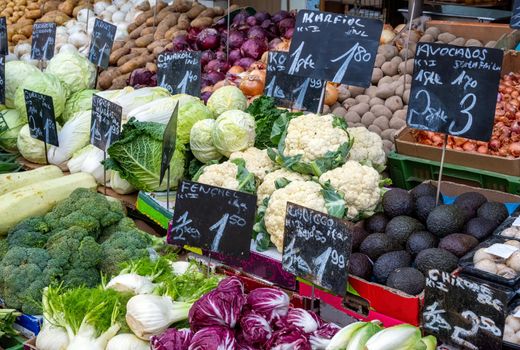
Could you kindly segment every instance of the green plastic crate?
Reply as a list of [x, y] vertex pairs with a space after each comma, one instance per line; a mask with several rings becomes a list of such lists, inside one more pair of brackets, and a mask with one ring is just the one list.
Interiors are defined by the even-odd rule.
[[[399, 154], [392, 152], [388, 155], [388, 170], [394, 186], [409, 190], [426, 180], [437, 180], [439, 175], [440, 162], [433, 161]], [[443, 180], [455, 182], [477, 187], [501, 191], [517, 195], [520, 195], [520, 177], [511, 176], [488, 171], [445, 163], [443, 169]]]

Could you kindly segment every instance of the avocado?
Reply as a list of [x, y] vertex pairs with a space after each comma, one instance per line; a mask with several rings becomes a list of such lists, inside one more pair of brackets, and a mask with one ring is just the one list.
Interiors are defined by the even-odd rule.
[[429, 248], [433, 248], [437, 247], [438, 242], [438, 238], [431, 233], [427, 231], [418, 231], [411, 234], [408, 239], [406, 246], [407, 251], [414, 256], [418, 254], [421, 251]]
[[431, 196], [436, 197], [437, 189], [437, 187], [436, 187], [430, 183], [422, 183], [410, 190], [410, 193], [414, 199], [415, 200], [416, 200], [420, 197], [425, 196]]
[[443, 271], [450, 272], [450, 273], [456, 269], [458, 264], [458, 258], [454, 255], [446, 250], [439, 248], [430, 248], [422, 251], [418, 254], [414, 262], [417, 269], [425, 275], [427, 275], [429, 270], [433, 269], [437, 269]]
[[424, 290], [425, 286], [425, 276], [418, 270], [414, 268], [410, 267], [403, 267], [395, 270], [390, 274], [388, 278], [386, 283], [389, 287], [400, 290], [410, 295], [418, 295]]
[[411, 255], [407, 252], [403, 250], [385, 253], [378, 258], [374, 264], [373, 270], [373, 274], [377, 282], [382, 283], [386, 283], [387, 279], [391, 272], [398, 268], [403, 267], [407, 267], [411, 265], [412, 259]]
[[359, 251], [364, 254], [368, 256], [370, 259], [375, 260], [385, 253], [401, 249], [390, 237], [383, 233], [375, 233], [371, 234], [361, 243]]
[[403, 247], [406, 243], [408, 238], [413, 232], [423, 230], [425, 229], [424, 225], [416, 219], [408, 216], [398, 216], [391, 219], [387, 225], [385, 232], [388, 236], [398, 242]]
[[453, 204], [460, 209], [464, 214], [467, 221], [474, 217], [476, 217], [478, 208], [483, 204], [487, 202], [487, 198], [480, 193], [476, 192], [467, 192], [462, 194], [456, 198]]
[[366, 230], [371, 233], [380, 233], [385, 231], [386, 226], [388, 222], [388, 218], [386, 217], [384, 213], [376, 213], [369, 218], [365, 220], [364, 225]]
[[477, 218], [470, 219], [465, 225], [463, 232], [474, 237], [478, 240], [481, 241], [491, 235], [498, 225], [493, 221], [480, 217], [475, 217]]
[[441, 238], [453, 233], [461, 232], [465, 221], [463, 213], [456, 207], [452, 205], [439, 205], [430, 212], [426, 221], [428, 231], [437, 236]]
[[352, 238], [352, 250], [354, 251], [358, 250], [361, 244], [369, 234], [362, 226], [356, 225], [352, 226], [351, 230]]
[[351, 253], [349, 260], [349, 274], [352, 275], [357, 276], [366, 280], [370, 280], [372, 274], [373, 264], [369, 257], [367, 255], [360, 253]]
[[459, 233], [454, 233], [442, 238], [438, 246], [438, 247], [446, 250], [450, 252], [459, 258], [463, 256], [471, 250], [478, 245], [479, 241], [473, 236], [465, 234]]
[[412, 215], [414, 211], [414, 201], [412, 195], [403, 189], [395, 188], [386, 192], [383, 196], [382, 201], [383, 209], [386, 215], [390, 218], [402, 215]]
[[[433, 196], [420, 196], [415, 202], [415, 215], [420, 221], [425, 223], [429, 214], [436, 206], [436, 198]], [[440, 196], [439, 200], [439, 204], [443, 204], [442, 199]]]
[[486, 202], [479, 207], [477, 213], [478, 217], [481, 217], [490, 220], [494, 222], [498, 225], [502, 223], [506, 219], [508, 218], [509, 214], [507, 208], [503, 203], [495, 202]]

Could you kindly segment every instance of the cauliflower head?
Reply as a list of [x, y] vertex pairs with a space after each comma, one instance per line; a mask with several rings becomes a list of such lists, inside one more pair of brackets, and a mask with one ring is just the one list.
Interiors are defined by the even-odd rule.
[[238, 191], [239, 186], [239, 182], [237, 178], [238, 172], [238, 166], [230, 161], [227, 161], [220, 164], [209, 165], [203, 168], [201, 174], [196, 181], [208, 185], [220, 187], [232, 190]]
[[349, 154], [349, 159], [370, 165], [380, 172], [384, 170], [386, 161], [386, 156], [384, 150], [383, 141], [379, 135], [370, 131], [364, 127], [356, 127], [352, 128], [348, 128], [347, 130], [349, 134], [354, 140], [352, 147]]
[[285, 140], [285, 147], [283, 155], [289, 157], [301, 155], [301, 161], [306, 162], [310, 162], [322, 157], [328, 152], [336, 152], [342, 145], [350, 140], [348, 133], [340, 127], [336, 127], [334, 121], [336, 120], [332, 114], [320, 116], [321, 115], [308, 114], [291, 119], [287, 128], [287, 134]]
[[264, 217], [265, 225], [266, 229], [270, 236], [271, 241], [276, 247], [279, 252], [282, 252], [284, 236], [285, 218], [287, 202], [291, 202], [318, 211], [327, 213], [325, 200], [321, 192], [322, 188], [320, 184], [312, 181], [295, 181], [282, 188], [274, 191], [270, 198]]
[[346, 217], [349, 219], [355, 219], [367, 215], [372, 215], [375, 211], [381, 200], [383, 192], [380, 175], [373, 167], [369, 166], [363, 165], [356, 161], [348, 160], [343, 166], [329, 171], [320, 176], [319, 180], [322, 185], [329, 182], [332, 187], [341, 193], [344, 197], [347, 209], [347, 213]]
[[265, 198], [270, 197], [276, 189], [275, 184], [277, 180], [285, 178], [289, 181], [302, 181], [309, 180], [311, 176], [301, 174], [282, 168], [269, 173], [264, 177], [262, 183], [258, 186], [257, 193], [257, 202], [259, 206], [263, 202]]
[[243, 159], [245, 162], [245, 166], [248, 171], [254, 175], [257, 180], [262, 181], [265, 177], [265, 176], [273, 171], [277, 168], [276, 164], [270, 159], [267, 153], [267, 150], [261, 150], [255, 147], [251, 147], [243, 151], [234, 152], [230, 155], [229, 160], [239, 159]]

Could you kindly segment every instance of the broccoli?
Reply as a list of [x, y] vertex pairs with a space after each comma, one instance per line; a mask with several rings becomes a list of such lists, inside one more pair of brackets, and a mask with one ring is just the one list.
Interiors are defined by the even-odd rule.
[[136, 230], [137, 228], [135, 222], [131, 219], [127, 217], [125, 217], [113, 225], [111, 225], [103, 230], [102, 234], [98, 238], [98, 243], [102, 243], [107, 240], [110, 236], [117, 232], [124, 231]]
[[149, 255], [148, 248], [152, 245], [153, 241], [149, 235], [137, 229], [126, 231], [119, 231], [114, 233], [104, 242], [101, 245], [103, 256], [100, 266], [101, 271], [109, 275], [114, 275], [118, 273], [122, 264], [130, 260], [143, 258]]
[[49, 228], [42, 217], [33, 217], [23, 221], [10, 230], [7, 238], [8, 246], [11, 247], [17, 246], [31, 248], [43, 248], [48, 238]]
[[0, 262], [6, 254], [8, 252], [9, 248], [8, 244], [7, 239], [0, 239]]
[[0, 293], [9, 307], [15, 308], [30, 314], [41, 314], [41, 298], [43, 289], [51, 283], [57, 276], [60, 270], [54, 266], [50, 259], [49, 254], [43, 249], [37, 248], [12, 247], [6, 254], [0, 263]]

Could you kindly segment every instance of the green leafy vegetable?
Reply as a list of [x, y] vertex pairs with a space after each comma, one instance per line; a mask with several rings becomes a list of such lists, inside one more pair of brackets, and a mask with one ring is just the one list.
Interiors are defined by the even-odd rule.
[[15, 336], [19, 334], [13, 327], [13, 325], [17, 317], [22, 315], [17, 310], [11, 309], [0, 309], [0, 339], [4, 337], [10, 337]]

